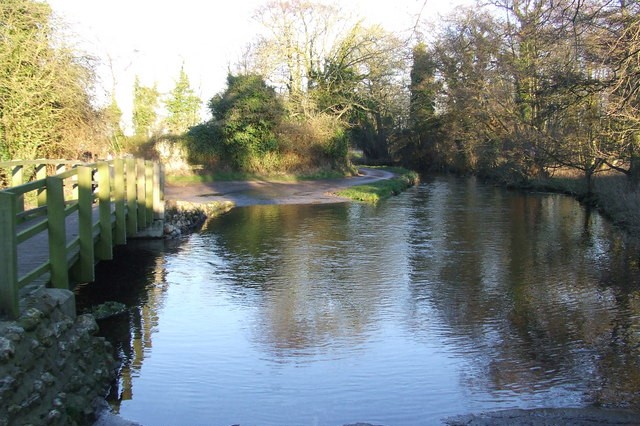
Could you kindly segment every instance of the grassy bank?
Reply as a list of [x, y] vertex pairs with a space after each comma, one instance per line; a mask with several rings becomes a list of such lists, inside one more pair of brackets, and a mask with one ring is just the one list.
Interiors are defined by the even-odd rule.
[[400, 193], [419, 182], [419, 177], [417, 173], [403, 168], [395, 167], [380, 167], [380, 169], [392, 172], [396, 174], [393, 178], [378, 181], [368, 184], [349, 187], [336, 192], [336, 195], [358, 201], [371, 203], [375, 203], [381, 200]]

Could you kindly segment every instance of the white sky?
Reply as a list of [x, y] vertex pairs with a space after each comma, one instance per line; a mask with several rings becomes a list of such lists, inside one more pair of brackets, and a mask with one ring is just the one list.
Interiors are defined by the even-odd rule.
[[[252, 19], [254, 11], [267, 0], [228, 0], [224, 1], [196, 0], [165, 1], [160, 0], [47, 0], [56, 15], [69, 26], [78, 48], [98, 58], [102, 92], [110, 94], [113, 86], [111, 68], [115, 77], [116, 98], [124, 115], [125, 127], [129, 128], [134, 76], [139, 76], [142, 85], [150, 86], [157, 82], [160, 93], [166, 93], [174, 87], [182, 62], [189, 77], [191, 85], [205, 104], [217, 93], [224, 89], [229, 64], [235, 63], [244, 45], [255, 39], [258, 26]], [[423, 19], [433, 20], [456, 5], [470, 0], [425, 0], [406, 0], [336, 0], [334, 4], [365, 18], [371, 23], [381, 23], [387, 30], [398, 31], [413, 27], [421, 10]], [[104, 101], [105, 96], [98, 96], [98, 101]], [[113, 65], [109, 67], [109, 57]]]

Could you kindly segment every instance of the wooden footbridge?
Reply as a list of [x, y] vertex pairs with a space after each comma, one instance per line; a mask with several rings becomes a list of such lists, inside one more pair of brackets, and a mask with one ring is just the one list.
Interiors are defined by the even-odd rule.
[[90, 282], [94, 280], [94, 266], [98, 261], [113, 259], [113, 246], [126, 243], [128, 238], [154, 234], [162, 236], [164, 213], [164, 180], [161, 166], [157, 163], [140, 159], [126, 158], [87, 164], [78, 161], [46, 160], [0, 162], [0, 169], [9, 180], [9, 187], [0, 191], [0, 315], [13, 319], [20, 315], [20, 292], [28, 286], [47, 285], [68, 290], [73, 283]]

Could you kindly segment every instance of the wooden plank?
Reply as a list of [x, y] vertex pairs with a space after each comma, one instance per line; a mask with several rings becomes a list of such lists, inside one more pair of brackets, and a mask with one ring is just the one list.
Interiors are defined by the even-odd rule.
[[[36, 180], [44, 180], [47, 175], [47, 164], [37, 164], [36, 167]], [[46, 187], [44, 186], [37, 191], [37, 203], [38, 207], [42, 207], [46, 205]]]
[[137, 159], [136, 163], [136, 167], [137, 197], [137, 222], [139, 230], [146, 228], [147, 223], [146, 218], [146, 204], [145, 200], [146, 196], [145, 173], [145, 161], [142, 159]]
[[146, 219], [146, 227], [150, 226], [153, 222], [154, 216], [154, 208], [153, 204], [154, 200], [154, 170], [152, 161], [145, 161], [145, 207], [146, 211], [145, 215]]
[[[160, 218], [164, 212], [162, 189], [163, 178], [161, 165], [131, 158], [127, 160], [115, 160], [111, 169], [109, 162], [76, 168], [63, 172], [61, 176], [53, 176], [20, 185], [13, 191], [2, 191], [0, 226], [0, 310], [17, 315], [19, 310], [7, 295], [18, 295], [21, 284], [33, 283], [43, 285], [49, 280], [54, 287], [69, 288], [69, 267], [76, 264], [71, 270], [78, 281], [92, 281], [95, 277], [94, 267], [96, 259], [112, 259], [114, 243], [125, 243], [129, 233], [137, 234], [139, 223], [144, 227], [155, 218]], [[17, 203], [5, 201], [10, 197], [14, 202], [17, 197], [31, 191], [39, 191], [38, 208], [22, 214], [17, 212]], [[65, 199], [65, 184], [70, 185], [74, 177], [78, 185], [78, 201]], [[42, 164], [66, 164], [57, 160], [43, 160], [36, 164], [36, 177], [42, 177], [45, 170]], [[98, 172], [97, 209], [92, 208], [94, 202], [92, 171], [97, 168]], [[143, 211], [144, 222], [138, 218], [138, 211]], [[9, 288], [3, 283], [14, 282], [15, 286]], [[24, 223], [18, 224], [18, 217], [24, 217]], [[35, 217], [46, 212], [46, 219]], [[46, 196], [46, 204], [40, 200]], [[9, 217], [12, 221], [6, 226]]]
[[46, 178], [47, 186], [47, 193], [48, 219], [49, 225], [48, 229], [49, 253], [51, 277], [51, 285], [56, 288], [69, 289], [69, 280], [67, 260], [66, 239], [65, 210], [64, 189], [63, 180], [55, 176], [50, 176]]
[[78, 179], [77, 168], [74, 167], [70, 170], [59, 175], [61, 178], [65, 179], [69, 178], [73, 182], [71, 186], [71, 198], [77, 200], [79, 197], [79, 184]]
[[113, 242], [111, 220], [111, 173], [109, 164], [105, 162], [101, 162], [97, 164], [98, 182], [98, 198], [99, 220], [99, 237], [95, 249], [95, 254], [98, 260], [109, 260], [113, 258]]
[[45, 216], [47, 210], [46, 205], [39, 207], [22, 212], [16, 215], [17, 219], [17, 223], [21, 223], [38, 217]]
[[0, 253], [3, 253], [0, 257], [0, 311], [7, 315], [12, 319], [16, 319], [19, 315], [18, 284], [17, 269], [18, 271], [17, 258], [16, 217], [17, 210], [16, 207], [16, 195], [3, 190], [0, 194]]
[[153, 201], [154, 219], [160, 220], [164, 220], [164, 192], [163, 171], [161, 166], [158, 162], [154, 162], [153, 165], [154, 176], [153, 181], [154, 188], [153, 195]]
[[33, 165], [35, 166], [40, 164], [53, 165], [72, 165], [87, 164], [87, 163], [77, 160], [46, 159], [36, 159], [34, 160], [14, 160], [10, 161], [0, 162], [0, 167], [5, 168], [10, 168], [19, 165], [23, 166], [26, 165]]
[[[19, 186], [24, 184], [24, 167], [21, 165], [16, 165], [12, 170], [11, 187]], [[19, 213], [24, 211], [24, 194], [18, 194], [16, 197], [16, 204], [17, 212]]]
[[17, 233], [16, 238], [17, 243], [19, 244], [31, 238], [44, 231], [48, 228], [48, 224], [46, 220], [43, 220], [38, 223], [27, 228]]
[[74, 269], [74, 280], [81, 283], [88, 282], [93, 282], [95, 279], [94, 266], [95, 262], [93, 232], [92, 204], [93, 202], [93, 168], [85, 166], [78, 166], [78, 202], [79, 226], [78, 230], [79, 238], [79, 260], [77, 265]]
[[115, 244], [126, 244], [127, 229], [125, 204], [126, 200], [125, 173], [125, 163], [123, 159], [116, 159], [114, 162], [113, 190], [115, 207], [115, 224], [113, 237]]
[[44, 189], [46, 182], [42, 180], [36, 180], [16, 186], [11, 187], [10, 190], [13, 194], [20, 195], [33, 191]]
[[45, 274], [50, 271], [50, 265], [48, 261], [38, 267], [37, 267], [20, 278], [19, 283], [19, 289], [29, 284], [39, 278]]
[[137, 187], [136, 181], [137, 175], [136, 176], [135, 158], [126, 158], [126, 174], [127, 216], [127, 236], [135, 236], [138, 230], [137, 207], [136, 197]]
[[24, 182], [24, 174], [23, 165], [15, 165], [12, 169], [11, 187], [12, 186], [18, 186], [23, 184]]

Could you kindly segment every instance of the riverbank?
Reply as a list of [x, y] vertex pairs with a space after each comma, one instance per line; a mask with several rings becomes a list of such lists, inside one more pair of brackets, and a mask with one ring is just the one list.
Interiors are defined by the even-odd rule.
[[592, 191], [589, 192], [587, 182], [583, 175], [569, 171], [558, 171], [552, 176], [544, 178], [536, 178], [520, 181], [506, 180], [498, 176], [479, 177], [485, 181], [503, 186], [513, 190], [518, 190], [530, 192], [545, 192], [565, 194], [571, 196], [584, 205], [597, 210], [602, 215], [632, 238], [640, 240], [640, 186], [631, 182], [625, 175], [611, 172], [594, 176], [592, 184]]
[[634, 238], [640, 238], [640, 188], [628, 180], [626, 176], [618, 174], [610, 174], [595, 177], [593, 183], [593, 191], [589, 193], [586, 182], [581, 176], [564, 176], [533, 180], [523, 186], [524, 190], [564, 193], [572, 196], [585, 205], [595, 208], [615, 225], [625, 231]]
[[514, 425], [547, 426], [552, 425], [575, 426], [608, 425], [631, 426], [640, 424], [637, 412], [627, 410], [596, 408], [544, 408], [542, 409], [520, 410], [515, 409], [460, 416], [444, 419], [444, 423], [449, 426], [510, 426]]
[[399, 194], [409, 188], [419, 183], [419, 175], [413, 171], [398, 167], [381, 167], [377, 169], [393, 174], [389, 179], [381, 180], [368, 184], [352, 186], [348, 188], [337, 191], [336, 195], [358, 201], [371, 203], [375, 203], [383, 199]]

